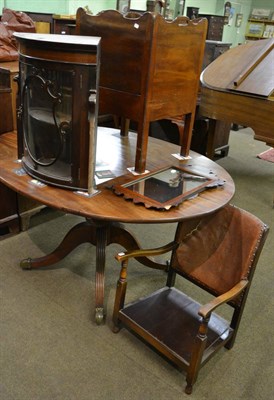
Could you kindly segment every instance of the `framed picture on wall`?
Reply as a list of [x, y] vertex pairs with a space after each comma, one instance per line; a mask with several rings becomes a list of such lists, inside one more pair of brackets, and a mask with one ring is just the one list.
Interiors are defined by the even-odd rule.
[[119, 12], [124, 13], [125, 13], [129, 12], [130, 8], [130, 0], [117, 0], [117, 3], [116, 8]]
[[264, 27], [265, 27], [264, 23], [256, 22], [248, 22], [247, 25], [246, 32], [246, 36], [252, 37], [256, 37], [258, 38], [262, 37], [264, 31]]
[[266, 25], [265, 28], [263, 35], [264, 38], [270, 38], [274, 37], [274, 25]]
[[254, 8], [250, 16], [251, 19], [263, 20], [267, 20], [269, 19], [271, 14], [271, 10], [269, 9], [262, 9]]

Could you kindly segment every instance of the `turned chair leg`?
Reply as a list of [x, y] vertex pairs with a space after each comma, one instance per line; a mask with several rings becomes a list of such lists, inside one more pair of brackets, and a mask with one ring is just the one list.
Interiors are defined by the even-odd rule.
[[190, 362], [187, 373], [186, 380], [187, 384], [185, 388], [185, 394], [191, 394], [192, 392], [193, 386], [197, 379], [198, 374], [201, 363], [202, 357], [206, 346], [207, 340], [207, 336], [208, 324], [210, 317], [206, 318], [203, 318], [200, 324], [199, 329], [195, 341], [194, 348], [192, 353]]
[[128, 260], [126, 260], [122, 262], [122, 263], [119, 280], [118, 280], [115, 300], [113, 314], [113, 325], [114, 323], [113, 329], [112, 329], [114, 333], [118, 333], [120, 329], [120, 324], [118, 316], [120, 309], [122, 309], [124, 305], [127, 285], [127, 280], [126, 282], [127, 274], [127, 270]]

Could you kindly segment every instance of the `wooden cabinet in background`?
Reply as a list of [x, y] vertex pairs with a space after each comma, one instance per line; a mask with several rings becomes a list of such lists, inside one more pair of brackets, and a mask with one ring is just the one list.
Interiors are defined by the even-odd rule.
[[24, 11], [34, 22], [36, 27], [36, 32], [43, 33], [53, 33], [53, 21], [52, 14], [50, 13], [44, 13]]
[[16, 192], [10, 189], [6, 186], [0, 183], [0, 237], [9, 234], [13, 234], [19, 232], [20, 225], [19, 221], [19, 217], [17, 207], [17, 197]]
[[[208, 119], [199, 114], [199, 97], [198, 97], [196, 109], [195, 121], [192, 133], [191, 149], [212, 159], [220, 156], [222, 157], [227, 155], [229, 150], [229, 146], [228, 144], [231, 124], [221, 121], [217, 121], [215, 125]], [[177, 144], [179, 143], [179, 133], [175, 124], [167, 120], [160, 120], [162, 121], [152, 122], [150, 126], [150, 136], [151, 136]], [[218, 41], [207, 40], [206, 43], [203, 64], [203, 70], [214, 60], [229, 49], [232, 43], [225, 43]], [[209, 140], [209, 129], [214, 129], [214, 140]]]
[[5, 108], [1, 108], [1, 113], [5, 118], [10, 119], [10, 111], [12, 116], [12, 125], [9, 124], [9, 129], [4, 132], [11, 131], [16, 128], [17, 123], [16, 122], [16, 98], [18, 89], [17, 84], [15, 81], [15, 77], [19, 74], [19, 65], [18, 61], [12, 61], [8, 62], [0, 62], [0, 86], [4, 87], [9, 90], [11, 98], [11, 109], [8, 104], [5, 104]]
[[[0, 182], [0, 239], [4, 237], [5, 235], [19, 232], [20, 227], [19, 216], [17, 205], [17, 194], [6, 186]], [[0, 159], [3, 160], [12, 157], [16, 158], [16, 135], [11, 139], [9, 134], [0, 134]], [[3, 107], [5, 108], [1, 108], [1, 113], [5, 114], [7, 110], [4, 102]]]
[[[209, 158], [212, 159], [216, 157], [223, 157], [228, 155], [229, 147], [228, 143], [231, 128], [231, 124], [219, 120], [215, 123], [199, 114], [199, 105], [200, 101], [198, 99], [196, 113], [191, 145], [191, 149], [205, 155]], [[231, 43], [225, 43], [218, 41], [207, 40], [206, 43], [203, 65], [203, 70], [218, 57], [227, 51], [231, 47]], [[209, 135], [209, 129], [214, 130], [214, 135]]]
[[66, 34], [74, 34], [75, 26], [75, 16], [71, 15], [66, 15], [54, 14], [34, 12], [24, 12], [34, 21], [36, 28], [36, 32], [43, 33]]
[[[8, 141], [4, 147], [2, 144], [2, 140], [6, 137], [5, 133], [13, 130], [12, 107], [12, 100], [10, 84], [10, 74], [8, 70], [0, 68], [0, 108], [1, 112], [0, 123], [0, 158], [4, 159], [14, 154], [16, 157], [16, 142], [11, 143]], [[16, 193], [1, 183], [0, 184], [0, 239], [8, 234], [19, 232], [19, 218], [17, 206], [17, 197]]]
[[[18, 61], [0, 63], [0, 110], [1, 114], [0, 121], [0, 157], [2, 160], [9, 157], [13, 153], [15, 161], [17, 157], [16, 132], [14, 132], [14, 141], [7, 140], [5, 133], [15, 130], [17, 126], [16, 121], [16, 109], [17, 85], [13, 78], [19, 74], [19, 65]], [[39, 211], [44, 207], [39, 203], [28, 199], [18, 194], [4, 185], [0, 183], [0, 238], [8, 234], [13, 234], [19, 232], [19, 230], [25, 230], [29, 228], [30, 217]]]
[[210, 40], [206, 40], [205, 53], [204, 52], [203, 66], [203, 70], [212, 62], [221, 55], [225, 52], [231, 47], [232, 43], [227, 43], [220, 41]]
[[70, 35], [75, 34], [76, 22], [76, 21], [75, 17], [69, 17], [71, 16], [64, 17], [53, 15], [53, 33], [56, 34], [65, 34]]
[[[3, 78], [0, 73], [0, 108], [1, 112], [0, 125], [0, 134], [3, 133], [13, 130], [12, 109], [11, 90], [8, 85], [3, 84], [2, 78]], [[3, 112], [5, 109], [5, 113]]]
[[125, 120], [134, 121], [137, 125], [137, 141], [135, 163], [135, 172], [140, 173], [145, 172], [147, 155], [149, 126], [152, 121], [158, 121], [163, 118], [175, 118], [186, 121], [181, 143], [181, 155], [187, 156], [189, 151], [191, 135], [195, 114], [196, 101], [199, 84], [199, 78], [202, 65], [207, 24], [204, 18], [194, 22], [184, 17], [179, 17], [172, 22], [167, 21], [158, 13], [145, 13], [140, 16], [126, 17], [114, 10], [109, 10], [102, 12], [97, 16], [88, 15], [81, 7], [77, 12], [76, 25], [76, 34], [91, 36], [98, 36], [102, 38], [101, 57], [101, 67], [99, 89], [99, 114], [110, 114], [118, 116]]
[[[18, 233], [20, 230], [23, 231], [28, 230], [31, 216], [42, 210], [45, 206], [38, 202], [25, 197], [8, 188], [5, 184], [0, 183], [0, 239], [6, 237], [6, 235]], [[0, 135], [0, 159], [2, 160], [13, 157], [15, 161], [17, 158], [17, 137], [16, 132], [7, 132], [9, 133]], [[19, 164], [14, 163], [15, 168], [19, 168]]]
[[222, 41], [223, 32], [225, 17], [223, 16], [215, 15], [203, 14], [199, 14], [199, 17], [207, 18], [208, 22], [208, 27], [206, 40]]

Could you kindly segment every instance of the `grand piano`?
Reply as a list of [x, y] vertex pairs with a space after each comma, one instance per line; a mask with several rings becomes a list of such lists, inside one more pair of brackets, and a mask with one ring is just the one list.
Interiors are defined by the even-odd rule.
[[[250, 127], [255, 131], [254, 138], [274, 147], [274, 38], [250, 42], [230, 49], [215, 60], [204, 70], [201, 76], [201, 81], [202, 85], [201, 94], [200, 115], [209, 118], [209, 136], [208, 141], [213, 143], [216, 120], [220, 120]], [[208, 146], [210, 149], [210, 142]]]

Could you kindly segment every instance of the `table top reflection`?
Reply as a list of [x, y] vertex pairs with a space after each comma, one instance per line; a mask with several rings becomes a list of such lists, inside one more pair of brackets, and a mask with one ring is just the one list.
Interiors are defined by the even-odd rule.
[[[21, 194], [51, 207], [70, 213], [97, 220], [108, 221], [116, 221], [128, 223], [164, 223], [176, 222], [214, 212], [231, 201], [235, 190], [234, 182], [228, 172], [215, 162], [192, 151], [190, 160], [180, 160], [173, 156], [180, 151], [179, 146], [153, 138], [149, 138], [147, 166], [149, 173], [157, 170], [182, 169], [192, 170], [190, 173], [224, 181], [224, 185], [200, 192], [195, 198], [184, 201], [177, 206], [164, 211], [153, 208], [147, 208], [142, 204], [136, 204], [131, 200], [127, 200], [122, 196], [118, 196], [110, 188], [114, 185], [124, 185], [132, 181], [134, 175], [128, 170], [134, 166], [136, 142], [136, 133], [131, 133], [126, 137], [121, 137], [118, 130], [99, 127], [97, 137], [96, 182], [98, 191], [95, 195], [88, 197], [68, 189], [58, 188], [50, 185], [38, 186], [32, 184], [30, 175], [17, 175], [16, 169], [20, 168], [16, 159], [16, 133], [9, 133], [0, 136], [0, 147], [4, 146], [6, 142], [13, 143], [13, 149], [8, 152], [6, 157], [0, 161], [0, 181]], [[201, 184], [201, 180], [192, 180], [191, 184], [195, 186]], [[147, 176], [141, 174], [140, 178]], [[166, 178], [159, 179], [164, 182]]]

